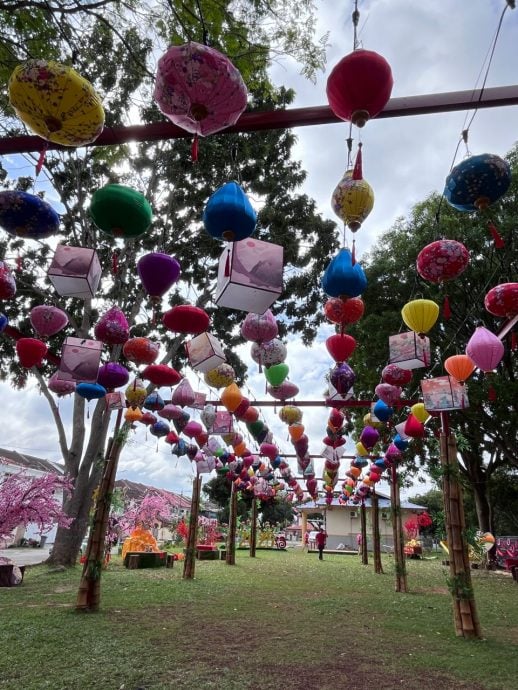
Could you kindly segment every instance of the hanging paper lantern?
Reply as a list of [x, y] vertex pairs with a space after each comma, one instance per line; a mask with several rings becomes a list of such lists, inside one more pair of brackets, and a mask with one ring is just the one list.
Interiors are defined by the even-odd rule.
[[330, 376], [330, 381], [340, 395], [346, 395], [353, 385], [355, 380], [355, 374], [349, 365], [345, 362], [336, 365], [331, 371]]
[[[139, 422], [148, 426], [155, 424], [158, 421], [156, 416], [150, 412], [146, 410], [138, 420]], [[160, 410], [159, 413], [161, 412]]]
[[156, 365], [152, 364], [146, 367], [140, 374], [145, 380], [148, 380], [156, 386], [174, 386], [182, 380], [181, 374], [173, 368], [163, 364]]
[[322, 279], [322, 287], [326, 294], [333, 297], [356, 297], [364, 291], [367, 285], [367, 280], [364, 272], [359, 263], [353, 263], [353, 258], [349, 249], [342, 248], [339, 252], [331, 261], [326, 269]]
[[278, 326], [276, 320], [271, 311], [268, 309], [262, 314], [248, 313], [241, 326], [241, 334], [246, 340], [258, 343], [265, 343], [275, 338], [278, 334]]
[[232, 383], [224, 389], [220, 397], [222, 403], [227, 410], [231, 413], [233, 413], [240, 403], [242, 399], [242, 395], [240, 389], [235, 383]]
[[104, 112], [99, 98], [92, 85], [71, 67], [52, 61], [39, 60], [29, 60], [25, 63], [16, 67], [8, 81], [9, 100], [17, 115], [31, 130], [44, 139], [66, 146], [84, 146], [94, 141], [102, 133], [104, 121]]
[[420, 421], [412, 414], [410, 414], [407, 419], [404, 425], [404, 433], [408, 436], [412, 438], [423, 438], [425, 435], [425, 429], [424, 424]]
[[197, 335], [208, 330], [210, 320], [208, 314], [201, 308], [191, 305], [178, 305], [164, 313], [162, 320], [166, 328], [174, 332]]
[[123, 346], [123, 355], [130, 361], [139, 365], [148, 364], [152, 364], [158, 357], [160, 347], [159, 343], [154, 342], [144, 337], [135, 337], [127, 340]]
[[153, 391], [153, 392], [146, 396], [143, 405], [145, 409], [153, 411], [157, 411], [163, 409], [165, 405], [164, 401], [157, 391]]
[[418, 255], [416, 264], [419, 275], [424, 279], [434, 283], [440, 283], [454, 279], [461, 275], [466, 268], [469, 262], [469, 252], [463, 244], [455, 240], [441, 239], [430, 244], [423, 248]]
[[234, 416], [239, 420], [243, 419], [243, 417], [248, 409], [250, 405], [250, 400], [243, 396], [238, 406], [234, 411]]
[[216, 419], [216, 408], [211, 404], [207, 404], [203, 410], [200, 414], [200, 418], [202, 422], [205, 426], [207, 430], [211, 429]]
[[267, 367], [284, 362], [287, 356], [287, 347], [277, 338], [272, 338], [274, 339], [261, 343], [252, 342], [251, 349], [251, 356], [254, 361], [261, 366]]
[[76, 386], [76, 393], [82, 397], [86, 398], [89, 401], [93, 399], [97, 399], [105, 397], [107, 392], [105, 388], [101, 385], [96, 383], [78, 383]]
[[257, 421], [259, 416], [259, 411], [255, 406], [250, 405], [240, 419], [240, 420], [247, 423], [252, 423]]
[[41, 366], [48, 349], [46, 344], [37, 339], [31, 338], [21, 338], [16, 341], [16, 349], [21, 365], [26, 368], [30, 368], [34, 366]]
[[269, 385], [267, 388], [267, 392], [273, 397], [283, 402], [287, 400], [295, 397], [299, 392], [298, 386], [293, 383], [289, 381], [285, 381], [278, 386], [273, 386]]
[[297, 423], [289, 425], [288, 429], [290, 440], [294, 443], [298, 441], [304, 434], [305, 428], [303, 424]]
[[409, 383], [412, 378], [412, 371], [409, 369], [403, 369], [395, 364], [388, 364], [382, 371], [381, 377], [383, 382], [392, 385], [399, 386], [403, 386]]
[[141, 406], [144, 402], [147, 396], [147, 392], [145, 387], [140, 379], [136, 378], [125, 390], [125, 396], [127, 401], [130, 406], [136, 407]]
[[201, 424], [195, 421], [191, 420], [186, 425], [183, 430], [183, 433], [190, 438], [195, 438], [199, 436], [203, 431]]
[[178, 433], [181, 433], [189, 421], [190, 419], [190, 415], [185, 411], [183, 411], [182, 416], [178, 418], [173, 419], [173, 423]]
[[390, 66], [382, 56], [375, 52], [362, 49], [357, 49], [343, 58], [333, 69], [328, 77], [326, 91], [330, 107], [339, 118], [350, 122], [359, 127], [363, 127], [368, 120], [375, 117], [384, 107], [389, 100], [393, 84], [393, 79]]
[[129, 325], [127, 320], [121, 309], [117, 306], [113, 306], [105, 313], [97, 323], [94, 328], [95, 337], [100, 341], [106, 344], [113, 345], [125, 343], [129, 337]]
[[248, 198], [242, 189], [237, 183], [232, 181], [219, 188], [210, 198], [204, 210], [203, 220], [206, 231], [216, 239], [232, 242], [239, 241], [251, 236], [255, 230], [257, 219], [256, 213], [252, 207]]
[[287, 377], [289, 373], [289, 369], [288, 365], [284, 363], [281, 363], [265, 368], [265, 377], [270, 385], [274, 387], [277, 387], [281, 385]]
[[183, 413], [183, 409], [179, 407], [168, 402], [162, 409], [158, 411], [159, 416], [169, 420], [173, 420], [182, 417]]
[[180, 275], [180, 265], [176, 258], [164, 253], [156, 252], [152, 252], [141, 257], [137, 263], [137, 270], [144, 288], [148, 295], [153, 299], [157, 299], [163, 296], [177, 281]]
[[486, 372], [494, 371], [504, 355], [504, 347], [500, 339], [490, 331], [482, 326], [478, 326], [471, 337], [466, 348], [466, 353], [481, 371]]
[[373, 413], [380, 422], [386, 422], [393, 416], [394, 410], [391, 406], [388, 405], [381, 399], [375, 402], [373, 409]]
[[439, 306], [433, 301], [425, 299], [419, 299], [408, 302], [401, 311], [403, 320], [411, 330], [420, 335], [427, 333], [433, 326], [437, 320], [439, 313]]
[[187, 378], [183, 378], [178, 385], [174, 391], [172, 397], [171, 402], [182, 407], [187, 406], [191, 406], [195, 401], [196, 397], [190, 383]]
[[518, 283], [503, 283], [492, 288], [485, 296], [484, 305], [487, 311], [495, 316], [505, 318], [511, 318], [518, 314]]
[[424, 403], [417, 403], [411, 406], [411, 411], [412, 415], [417, 419], [424, 424], [431, 416], [427, 409], [425, 407]]
[[346, 361], [352, 354], [356, 346], [356, 341], [352, 336], [345, 334], [337, 334], [327, 338], [325, 343], [328, 351], [331, 356], [337, 363]]
[[390, 384], [383, 383], [377, 385], [375, 389], [375, 394], [385, 403], [390, 406], [394, 405], [395, 403], [399, 401], [401, 396], [402, 392], [401, 388]]
[[394, 436], [393, 443], [400, 451], [405, 451], [408, 446], [408, 441], [407, 439], [402, 437], [400, 433], [399, 433]]
[[37, 334], [43, 338], [48, 338], [62, 330], [68, 323], [68, 317], [64, 311], [54, 306], [41, 305], [33, 308], [30, 312], [30, 318], [31, 324]]
[[326, 317], [332, 322], [344, 326], [348, 324], [356, 323], [363, 316], [364, 310], [364, 303], [359, 297], [346, 299], [332, 298], [327, 301], [324, 306], [324, 312]]
[[163, 114], [175, 124], [186, 131], [204, 136], [217, 132], [236, 123], [247, 104], [247, 90], [239, 72], [225, 55], [212, 48], [191, 41], [183, 45], [170, 47], [158, 62], [154, 93], [154, 98]]
[[167, 436], [170, 431], [169, 425], [165, 422], [160, 420], [151, 426], [149, 430], [151, 434], [157, 437], [162, 437]]
[[115, 362], [109, 362], [100, 367], [97, 379], [98, 383], [107, 389], [113, 389], [121, 387], [127, 383], [129, 379], [129, 372], [125, 367]]
[[11, 271], [9, 267], [5, 262], [0, 260], [0, 298], [5, 300], [10, 299], [14, 297], [16, 293], [16, 283]]
[[461, 383], [467, 380], [475, 370], [476, 366], [472, 359], [467, 355], [457, 355], [451, 356], [445, 360], [444, 367], [448, 374]]
[[484, 153], [466, 158], [454, 167], [446, 179], [444, 195], [449, 204], [458, 210], [468, 212], [485, 209], [504, 195], [509, 187], [511, 180], [511, 171], [509, 163], [496, 155]]
[[300, 422], [302, 418], [302, 414], [301, 410], [297, 407], [292, 405], [284, 405], [279, 411], [279, 418], [285, 423], [291, 425]]
[[68, 296], [83, 299], [94, 297], [101, 279], [102, 271], [98, 256], [95, 250], [84, 247], [74, 247], [58, 244], [47, 274], [57, 293], [62, 296]]
[[[366, 426], [371, 426], [375, 428], [380, 428], [384, 427], [384, 423], [379, 419], [374, 417], [374, 415], [368, 412], [363, 418], [363, 424]], [[378, 400], [376, 404], [381, 402], [381, 405], [385, 405], [387, 409], [393, 409], [388, 407], [382, 400]]]
[[[391, 443], [385, 452], [385, 464], [391, 463], [391, 464], [397, 461], [401, 458], [402, 453], [400, 449], [394, 444], [396, 443]], [[404, 442], [407, 444], [408, 446], [408, 442]]]
[[75, 381], [68, 381], [58, 378], [58, 373], [56, 370], [49, 379], [47, 385], [49, 389], [59, 397], [61, 397], [75, 393], [76, 385]]
[[358, 152], [354, 168], [353, 170], [347, 170], [333, 192], [331, 200], [331, 205], [334, 212], [349, 228], [354, 233], [359, 229], [372, 210], [374, 203], [374, 194], [372, 189], [368, 182], [363, 179], [362, 169], [361, 148]]
[[109, 184], [97, 190], [92, 196], [90, 208], [90, 214], [96, 226], [102, 231], [117, 238], [132, 239], [145, 233], [151, 224], [152, 218], [152, 210], [150, 204], [140, 192], [126, 186], [117, 184]]
[[376, 444], [379, 440], [380, 436], [378, 431], [374, 428], [370, 426], [363, 427], [360, 437], [360, 441], [367, 450], [371, 450]]
[[60, 220], [58, 214], [48, 203], [38, 196], [19, 190], [5, 190], [0, 192], [0, 226], [11, 235], [26, 239], [42, 240], [58, 232]]
[[126, 410], [124, 415], [125, 421], [131, 424], [138, 421], [142, 419], [143, 415], [142, 411], [137, 407], [131, 407]]
[[165, 440], [166, 442], [172, 445], [178, 443], [180, 439], [178, 435], [177, 435], [175, 431], [171, 431], [166, 435]]
[[233, 367], [227, 363], [223, 363], [214, 369], [204, 374], [204, 380], [208, 386], [216, 388], [221, 388], [229, 386], [234, 381], [235, 375]]

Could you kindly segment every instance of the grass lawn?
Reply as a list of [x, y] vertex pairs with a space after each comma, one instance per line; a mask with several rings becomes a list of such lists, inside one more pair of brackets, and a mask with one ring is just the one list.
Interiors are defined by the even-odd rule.
[[93, 688], [107, 690], [158, 690], [178, 688], [334, 690], [338, 688], [387, 690], [393, 688], [447, 690], [451, 688], [509, 690], [518, 689], [518, 586], [507, 576], [475, 570], [473, 576], [484, 641], [466, 641], [455, 637], [450, 596], [446, 584], [447, 571], [438, 560], [408, 562], [410, 594], [395, 594], [393, 558], [384, 556], [385, 575], [375, 575], [372, 566], [362, 566], [356, 556], [328, 555], [320, 563], [315, 553], [288, 552], [259, 551], [256, 560], [239, 550], [235, 567], [219, 561], [196, 562], [196, 580], [183, 582], [181, 562], [169, 569], [126, 570], [116, 558], [102, 577], [102, 610], [97, 614], [77, 614], [74, 609], [80, 567], [61, 573], [48, 573], [45, 565], [28, 569], [22, 587], [0, 590], [0, 690], [81, 690]]

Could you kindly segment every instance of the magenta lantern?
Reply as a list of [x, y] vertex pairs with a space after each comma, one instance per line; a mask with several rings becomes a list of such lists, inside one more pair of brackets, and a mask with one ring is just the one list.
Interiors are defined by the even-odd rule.
[[54, 306], [41, 305], [33, 308], [30, 313], [30, 320], [33, 327], [38, 336], [44, 338], [48, 338], [62, 330], [68, 323], [68, 317], [64, 311]]
[[137, 270], [144, 288], [148, 294], [152, 299], [157, 300], [165, 294], [179, 278], [180, 272], [180, 265], [176, 258], [160, 252], [155, 252], [144, 255], [137, 263]]
[[360, 437], [360, 441], [366, 449], [371, 450], [375, 446], [378, 441], [380, 437], [379, 433], [374, 427], [370, 426], [365, 426], [362, 431]]
[[499, 338], [483, 326], [478, 326], [468, 343], [466, 349], [466, 353], [476, 365], [480, 369], [484, 372], [489, 372], [494, 370], [498, 365], [504, 354], [504, 347]]
[[125, 367], [115, 362], [108, 362], [100, 367], [97, 379], [97, 383], [101, 385], [108, 390], [118, 388], [127, 384], [129, 380], [129, 372]]
[[419, 275], [424, 279], [433, 283], [440, 283], [457, 278], [466, 268], [469, 262], [469, 252], [463, 244], [455, 240], [441, 239], [430, 244], [424, 247], [418, 255], [416, 264]]
[[486, 296], [484, 301], [484, 305], [487, 311], [495, 316], [505, 318], [510, 318], [518, 314], [518, 283], [505, 283], [496, 286], [489, 291]]
[[129, 336], [129, 325], [127, 320], [121, 309], [117, 306], [113, 306], [105, 313], [97, 323], [94, 328], [95, 337], [101, 342], [111, 345], [122, 344], [128, 340]]

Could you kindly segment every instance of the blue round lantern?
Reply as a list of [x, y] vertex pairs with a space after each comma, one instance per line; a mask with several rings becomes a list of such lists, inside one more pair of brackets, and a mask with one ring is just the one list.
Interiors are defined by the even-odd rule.
[[1, 313], [0, 314], [0, 333], [7, 327], [8, 323], [9, 323], [8, 318], [5, 314]]
[[253, 235], [256, 228], [257, 216], [242, 188], [235, 182], [229, 182], [218, 189], [210, 198], [205, 208], [203, 219], [206, 231], [216, 239], [234, 242], [242, 240]]
[[366, 457], [362, 456], [356, 456], [352, 463], [355, 467], [360, 468], [360, 469], [365, 467], [369, 464], [369, 460]]
[[146, 397], [143, 406], [146, 409], [153, 411], [157, 411], [163, 409], [165, 405], [165, 403], [161, 396], [157, 392], [153, 392]]
[[353, 263], [353, 258], [350, 250], [346, 248], [342, 248], [339, 252], [331, 261], [327, 267], [322, 279], [322, 287], [326, 294], [332, 297], [356, 297], [362, 294], [367, 285], [367, 280], [364, 272], [359, 263]]
[[385, 470], [387, 466], [384, 459], [383, 458], [379, 458], [374, 461], [374, 465], [382, 471], [384, 471]]
[[58, 232], [60, 219], [56, 211], [45, 201], [38, 196], [17, 190], [0, 191], [0, 225], [8, 234], [25, 239], [32, 239], [37, 240], [44, 239]]
[[446, 179], [444, 195], [449, 204], [458, 210], [468, 212], [485, 209], [503, 196], [509, 188], [511, 180], [511, 172], [509, 163], [497, 155], [486, 153], [469, 157], [454, 167]]
[[405, 451], [409, 444], [408, 440], [404, 439], [398, 434], [396, 434], [393, 440], [393, 444], [401, 451]]
[[161, 437], [165, 436], [170, 432], [170, 428], [168, 424], [161, 420], [150, 426], [150, 433], [157, 437]]
[[101, 398], [105, 396], [107, 392], [105, 388], [101, 385], [97, 383], [87, 383], [83, 382], [77, 384], [75, 390], [77, 394], [83, 397], [89, 401], [93, 399], [97, 399]]
[[181, 457], [185, 455], [187, 451], [188, 444], [182, 439], [178, 439], [180, 440], [173, 446], [172, 447], [171, 451], [172, 455], [177, 455], [175, 456]]
[[378, 420], [382, 422], [386, 422], [393, 416], [394, 410], [391, 406], [387, 405], [383, 400], [378, 400], [375, 404], [373, 408], [373, 413]]

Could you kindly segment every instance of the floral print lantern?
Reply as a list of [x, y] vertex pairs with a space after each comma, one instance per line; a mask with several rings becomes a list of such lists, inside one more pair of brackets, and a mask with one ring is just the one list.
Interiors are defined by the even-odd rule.
[[26, 239], [42, 240], [58, 233], [60, 220], [56, 211], [45, 201], [38, 196], [19, 190], [6, 190], [0, 192], [0, 225], [8, 234]]
[[512, 318], [518, 314], [518, 283], [503, 283], [492, 288], [486, 295], [484, 301], [484, 305], [487, 311], [495, 316], [503, 318]]
[[129, 324], [124, 314], [120, 308], [115, 305], [108, 310], [100, 319], [97, 323], [94, 328], [95, 337], [100, 341], [106, 344], [113, 345], [125, 343], [129, 337]]
[[454, 279], [461, 275], [466, 268], [469, 262], [469, 252], [463, 244], [455, 240], [441, 239], [430, 244], [422, 249], [417, 258], [417, 271], [422, 278], [433, 283], [441, 283], [445, 281]]
[[332, 195], [331, 203], [333, 210], [336, 214], [350, 229], [354, 233], [359, 229], [372, 210], [374, 203], [374, 194], [372, 189], [368, 182], [363, 179], [361, 149], [359, 149], [356, 159], [354, 169], [346, 171], [343, 178], [339, 182]]
[[449, 204], [458, 210], [468, 212], [485, 209], [503, 196], [509, 187], [511, 180], [511, 172], [509, 163], [496, 155], [484, 153], [479, 155], [469, 157], [454, 167], [446, 179], [444, 195]]
[[40, 337], [45, 338], [51, 337], [63, 329], [68, 323], [68, 317], [66, 313], [57, 307], [48, 305], [39, 305], [30, 310], [30, 318], [31, 324], [35, 331]]
[[92, 85], [72, 68], [54, 61], [30, 60], [16, 67], [10, 78], [8, 86], [10, 103], [19, 118], [33, 131], [43, 139], [66, 146], [83, 146], [92, 142], [102, 133], [104, 122], [104, 112], [99, 98]]

